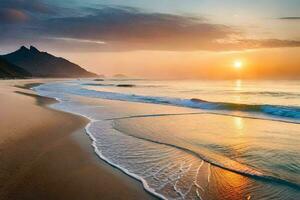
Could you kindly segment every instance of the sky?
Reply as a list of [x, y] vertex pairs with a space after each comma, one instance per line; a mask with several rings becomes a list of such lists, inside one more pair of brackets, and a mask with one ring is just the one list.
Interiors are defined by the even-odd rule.
[[[108, 76], [121, 73], [134, 77], [160, 78], [219, 79], [244, 78], [259, 79], [283, 79], [300, 79], [300, 0], [259, 0], [255, 1], [241, 0], [130, 0], [0, 0], [0, 53], [4, 54], [16, 50], [22, 45], [28, 46], [33, 45], [39, 49], [70, 60], [91, 71]], [[233, 66], [237, 62], [242, 62], [242, 68], [237, 69]]]

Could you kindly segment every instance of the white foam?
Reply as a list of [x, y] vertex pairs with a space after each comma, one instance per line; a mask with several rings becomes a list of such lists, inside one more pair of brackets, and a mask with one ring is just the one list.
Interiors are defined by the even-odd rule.
[[103, 91], [98, 91], [90, 89], [84, 87], [81, 82], [72, 81], [74, 82], [65, 82], [65, 85], [61, 83], [48, 83], [37, 87], [41, 92], [45, 92], [49, 89], [56, 92], [77, 95], [81, 95], [94, 98], [100, 98], [114, 100], [127, 101], [160, 104], [172, 105], [177, 106], [216, 111], [220, 113], [229, 113], [233, 111], [240, 111], [248, 115], [256, 117], [258, 116], [263, 118], [280, 119], [289, 122], [299, 122], [300, 116], [300, 108], [296, 106], [292, 107], [285, 106], [271, 105], [243, 105], [231, 103], [214, 102], [210, 102], [194, 99], [185, 99], [168, 97], [152, 96], [137, 95]]
[[[100, 120], [84, 109], [84, 105], [80, 105], [79, 103], [72, 100], [72, 97], [62, 92], [54, 92], [43, 90], [39, 90], [39, 87], [33, 89], [38, 92], [40, 95], [54, 98], [59, 102], [50, 106], [52, 108], [79, 115], [86, 118], [90, 121], [85, 128], [88, 135], [91, 139], [94, 150], [99, 157], [111, 165], [119, 169], [128, 175], [142, 182], [144, 188], [147, 191], [161, 199], [170, 199], [175, 195], [164, 191], [164, 188], [176, 183], [179, 181], [183, 174], [189, 173], [192, 163], [187, 163], [183, 161], [192, 155], [185, 152], [165, 145], [152, 143], [126, 135], [114, 129], [111, 121], [106, 121]], [[129, 146], [133, 149], [127, 149], [128, 151], [123, 152], [129, 156], [135, 157], [139, 159], [138, 162], [132, 164], [123, 160], [121, 158], [115, 157], [118, 152], [118, 149], [114, 142], [120, 140], [127, 144], [122, 146]], [[143, 142], [144, 151], [144, 156], [135, 156], [135, 154], [131, 154], [131, 152], [142, 152], [141, 149], [134, 149], [140, 142]], [[147, 162], [147, 157], [151, 152], [154, 148], [156, 152], [155, 159], [158, 163]], [[191, 181], [189, 189], [186, 193], [179, 192], [181, 198], [183, 199], [191, 192], [193, 185]], [[140, 166], [146, 168], [145, 173], [139, 175], [137, 170]], [[179, 168], [177, 166], [177, 156], [181, 156], [183, 160]], [[201, 163], [199, 158], [193, 157], [194, 161], [193, 165]], [[101, 144], [105, 142], [105, 138], [112, 142], [111, 144]], [[117, 135], [118, 138], [114, 141], [112, 134]], [[158, 170], [154, 170], [157, 166], [162, 167]], [[104, 132], [97, 131], [99, 127]], [[159, 177], [163, 177], [167, 175], [166, 180]], [[167, 161], [169, 164], [165, 165], [163, 164]], [[106, 147], [112, 145], [110, 149]], [[177, 188], [178, 192], [182, 190]], [[107, 134], [111, 134], [106, 138]], [[130, 146], [130, 142], [134, 143]], [[158, 153], [161, 149], [162, 153]], [[135, 169], [138, 173], [134, 173]]]

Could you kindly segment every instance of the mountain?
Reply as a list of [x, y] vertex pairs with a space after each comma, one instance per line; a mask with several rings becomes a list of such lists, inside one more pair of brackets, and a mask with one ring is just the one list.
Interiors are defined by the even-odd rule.
[[12, 64], [5, 59], [1, 56], [0, 57], [0, 78], [2, 79], [21, 78], [31, 77], [31, 74], [25, 70], [13, 64]]
[[87, 71], [79, 66], [63, 58], [56, 57], [46, 52], [41, 52], [36, 48], [31, 45], [29, 49], [23, 46], [17, 51], [2, 56], [7, 60], [12, 63], [30, 72], [33, 76], [40, 77], [93, 77], [97, 76], [97, 75]]

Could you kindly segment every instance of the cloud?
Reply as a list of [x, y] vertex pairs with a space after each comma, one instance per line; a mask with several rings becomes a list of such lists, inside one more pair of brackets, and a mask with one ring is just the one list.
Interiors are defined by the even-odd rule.
[[3, 9], [13, 9], [27, 12], [36, 13], [41, 13], [45, 14], [54, 13], [55, 11], [55, 10], [54, 6], [51, 6], [46, 3], [46, 2], [39, 0], [1, 0], [0, 3], [0, 8]]
[[159, 13], [151, 13], [128, 7], [104, 7], [97, 9], [91, 9], [89, 14], [76, 17], [53, 18], [46, 21], [41, 25], [43, 34], [49, 34], [49, 37], [71, 38], [75, 40], [104, 41], [106, 45], [101, 45], [91, 44], [91, 50], [161, 50], [182, 51], [205, 50], [217, 51], [232, 50], [237, 50], [253, 48], [262, 48], [293, 47], [300, 46], [299, 41], [271, 39], [256, 40], [244, 38], [241, 30], [226, 25], [210, 23], [206, 20], [201, 18], [179, 15]]
[[[112, 6], [108, 7], [81, 8], [79, 13], [61, 8], [56, 9], [49, 4], [38, 0], [29, 1], [21, 0], [17, 0], [9, 1], [5, 0], [0, 2], [0, 16], [6, 16], [5, 20], [8, 25], [2, 26], [5, 31], [0, 33], [0, 40], [8, 42], [15, 41], [37, 42], [46, 44], [60, 50], [69, 51], [76, 49], [84, 51], [116, 51], [149, 50], [186, 51], [203, 50], [216, 51], [237, 50], [253, 48], [262, 48], [293, 47], [300, 46], [299, 41], [270, 39], [259, 40], [255, 40], [243, 37], [243, 33], [240, 29], [225, 25], [212, 23], [203, 18], [172, 14], [148, 12], [129, 7]], [[22, 25], [14, 26], [14, 22], [23, 22]], [[11, 10], [9, 14], [4, 9]]]
[[29, 16], [24, 12], [20, 10], [15, 9], [11, 9], [7, 8], [8, 9], [0, 9], [0, 22], [3, 23], [9, 24], [12, 23], [16, 23], [27, 22], [25, 21], [29, 20]]
[[100, 9], [94, 9], [92, 14], [76, 17], [53, 18], [43, 22], [40, 27], [40, 31], [52, 37], [70, 38], [77, 39], [86, 40], [105, 41], [108, 45], [123, 49], [137, 49], [168, 50], [172, 49], [183, 50], [193, 50], [201, 48], [205, 49], [209, 49], [213, 40], [228, 38], [233, 34], [238, 34], [238, 31], [228, 26], [209, 23], [202, 19], [193, 17], [159, 13], [149, 13], [140, 11], [136, 9], [124, 7], [104, 7]]
[[48, 38], [51, 39], [55, 40], [68, 41], [72, 42], [87, 43], [96, 44], [100, 44], [104, 45], [106, 43], [103, 41], [87, 40], [82, 39], [66, 38], [61, 38], [57, 37], [59, 38]]
[[270, 39], [234, 39], [236, 40], [224, 41], [217, 41], [224, 49], [225, 50], [237, 50], [252, 49], [271, 48], [290, 47], [300, 47], [300, 41], [294, 40], [288, 40]]
[[286, 47], [300, 47], [300, 41], [292, 40], [285, 40], [273, 39], [255, 40], [247, 39], [249, 40], [241, 40], [239, 41], [249, 48], [269, 48]]
[[285, 20], [300, 20], [300, 17], [282, 17], [278, 19]]

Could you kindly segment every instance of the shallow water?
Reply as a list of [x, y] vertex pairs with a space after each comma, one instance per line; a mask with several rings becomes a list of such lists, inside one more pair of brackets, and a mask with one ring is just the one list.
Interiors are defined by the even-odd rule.
[[[287, 90], [281, 91], [279, 85], [272, 94], [269, 87], [260, 87], [268, 84], [256, 83], [248, 83], [248, 89], [243, 89], [241, 95], [243, 100], [234, 103], [230, 83], [226, 82], [208, 82], [195, 92], [191, 84], [196, 82], [138, 81], [111, 81], [99, 82], [88, 80], [44, 84], [34, 89], [41, 95], [57, 98], [61, 103], [53, 105], [54, 108], [82, 115], [92, 120], [86, 130], [94, 141], [93, 146], [100, 157], [130, 175], [142, 181], [146, 189], [161, 198], [178, 199], [297, 199], [300, 194], [300, 165], [299, 144], [300, 128], [298, 114], [299, 98], [297, 92], [298, 82], [287, 82]], [[87, 99], [110, 99], [126, 101], [141, 102], [197, 108], [184, 110], [179, 114], [172, 113], [171, 109], [163, 107], [163, 115], [151, 108], [147, 108], [147, 104], [135, 108], [139, 111], [133, 111], [130, 115], [118, 114], [111, 114], [109, 106], [96, 103], [87, 103]], [[256, 110], [241, 109], [239, 105], [233, 109], [215, 107], [216, 102], [253, 105], [255, 100], [255, 105], [267, 105], [276, 110], [275, 114]], [[190, 100], [195, 98], [211, 102], [194, 102]], [[117, 84], [126, 82], [127, 87], [118, 87]], [[216, 98], [213, 102], [210, 98]]]
[[[177, 115], [145, 118], [141, 117], [122, 119], [115, 121], [115, 128], [121, 131], [133, 136], [171, 145], [192, 151], [205, 160], [216, 165], [242, 174], [269, 179], [271, 177], [280, 182], [281, 181], [300, 186], [300, 161], [299, 148], [300, 125], [266, 120], [208, 114], [203, 113], [195, 115]], [[284, 133], [289, 132], [289, 134]]]

